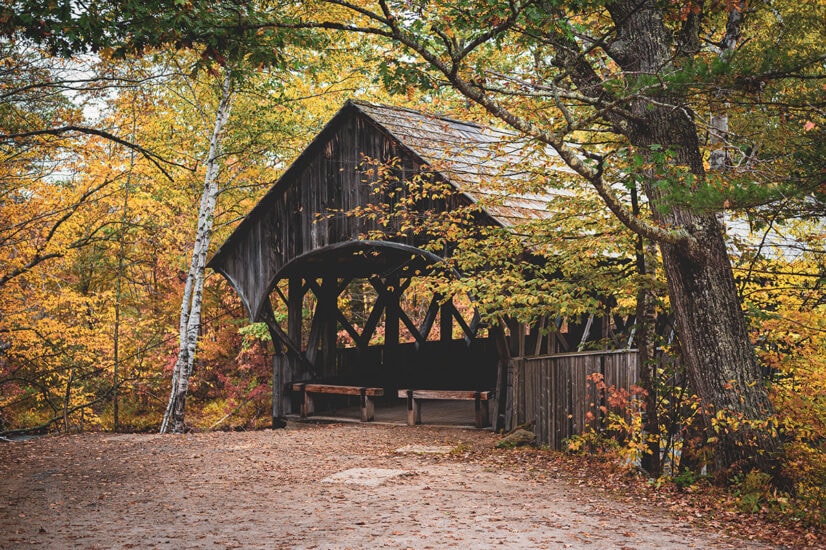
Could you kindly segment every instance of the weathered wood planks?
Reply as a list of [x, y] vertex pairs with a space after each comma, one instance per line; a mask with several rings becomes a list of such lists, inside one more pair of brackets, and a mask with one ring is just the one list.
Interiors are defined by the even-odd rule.
[[360, 397], [361, 419], [364, 423], [374, 419], [375, 407], [374, 398], [384, 396], [384, 388], [327, 384], [297, 382], [289, 385], [293, 392], [297, 392], [303, 395], [303, 403], [301, 407], [301, 417], [312, 416], [315, 411], [314, 394], [320, 394], [335, 395], [356, 396]]
[[534, 422], [537, 443], [561, 450], [565, 439], [583, 433], [588, 427], [597, 427], [602, 415], [600, 407], [604, 398], [588, 378], [595, 373], [602, 375], [605, 385], [625, 389], [637, 383], [638, 365], [638, 354], [636, 350], [614, 351], [575, 353], [533, 357], [518, 357], [512, 359], [510, 365], [513, 375], [513, 385], [511, 392], [513, 407], [511, 426]]
[[409, 426], [421, 424], [421, 414], [422, 400], [475, 400], [475, 425], [478, 429], [490, 426], [489, 401], [493, 398], [494, 392], [490, 391], [437, 390], [424, 389], [420, 390], [408, 389], [399, 389], [397, 397], [407, 399], [407, 416]]

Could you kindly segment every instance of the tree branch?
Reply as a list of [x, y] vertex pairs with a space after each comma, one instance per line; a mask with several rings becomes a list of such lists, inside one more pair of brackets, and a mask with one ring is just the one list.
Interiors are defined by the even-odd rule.
[[193, 169], [184, 165], [166, 159], [148, 150], [141, 146], [126, 140], [106, 131], [92, 128], [74, 125], [68, 125], [62, 127], [45, 129], [9, 134], [0, 134], [0, 143], [44, 135], [49, 135], [58, 136], [63, 134], [75, 132], [83, 134], [99, 136], [129, 148], [141, 154], [148, 160], [154, 164], [171, 182], [175, 180], [163, 167], [161, 163], [192, 171]]

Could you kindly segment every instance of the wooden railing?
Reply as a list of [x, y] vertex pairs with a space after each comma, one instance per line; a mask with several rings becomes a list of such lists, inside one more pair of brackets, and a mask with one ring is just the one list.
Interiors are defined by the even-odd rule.
[[507, 413], [511, 415], [509, 426], [514, 426], [533, 422], [538, 444], [545, 445], [557, 450], [562, 450], [563, 441], [573, 435], [582, 434], [588, 423], [587, 412], [592, 411], [596, 423], [600, 416], [599, 409], [601, 397], [593, 384], [588, 382], [593, 373], [601, 373], [606, 385], [627, 388], [637, 383], [638, 369], [638, 354], [636, 350], [621, 350], [562, 354], [533, 357], [519, 357], [511, 359], [511, 402]]

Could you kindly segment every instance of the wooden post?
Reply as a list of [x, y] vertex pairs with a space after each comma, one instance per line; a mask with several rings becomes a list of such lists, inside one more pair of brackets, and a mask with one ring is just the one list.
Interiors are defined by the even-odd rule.
[[375, 410], [373, 397], [366, 395], [366, 388], [361, 388], [361, 393], [360, 397], [361, 405], [361, 421], [364, 422], [372, 421], [374, 418], [374, 410]]
[[335, 376], [336, 370], [337, 328], [337, 301], [338, 289], [337, 278], [334, 276], [327, 276], [322, 280], [321, 291], [318, 306], [322, 315], [321, 319], [323, 328], [322, 340], [322, 344], [323, 365], [321, 371], [325, 377]]
[[284, 417], [286, 413], [286, 403], [284, 397], [284, 384], [285, 356], [281, 353], [277, 353], [273, 358], [272, 402], [272, 428], [275, 429], [284, 427]]
[[510, 358], [510, 353], [504, 331], [503, 320], [502, 322], [493, 325], [490, 330], [490, 335], [494, 340], [496, 346], [498, 358], [497, 367], [497, 376], [494, 411], [495, 411], [494, 422], [494, 430], [498, 431], [511, 429], [511, 419], [508, 414], [509, 406], [512, 407], [512, 396], [508, 391], [507, 381]]
[[420, 400], [413, 398], [413, 390], [409, 389], [407, 392], [406, 402], [407, 406], [407, 419], [408, 425], [413, 426], [421, 423], [421, 407]]
[[443, 344], [449, 344], [452, 340], [453, 318], [453, 311], [452, 296], [449, 300], [440, 306], [440, 342]]
[[484, 428], [490, 425], [489, 414], [489, 404], [488, 400], [481, 400], [480, 392], [476, 392], [475, 401], [475, 426], [478, 428]]
[[302, 409], [301, 416], [304, 417], [310, 416], [314, 414], [314, 400], [311, 393], [304, 392], [304, 400]]
[[[288, 283], [288, 309], [287, 332], [289, 339], [302, 349], [302, 324], [303, 302], [304, 290], [301, 277], [290, 277]], [[299, 357], [295, 357], [294, 354], [288, 354], [288, 375], [291, 381], [295, 381], [305, 379], [301, 372], [302, 366]]]
[[394, 348], [399, 343], [400, 329], [400, 320], [398, 310], [400, 306], [398, 293], [400, 282], [398, 275], [387, 277], [385, 281], [386, 288], [390, 291], [388, 295], [388, 299], [392, 299], [392, 303], [388, 303], [385, 308], [385, 348], [391, 347]]
[[263, 319], [268, 328], [274, 350], [273, 363], [272, 394], [272, 429], [284, 428], [286, 424], [284, 417], [287, 412], [292, 412], [292, 408], [287, 406], [284, 397], [284, 386], [287, 382], [286, 378], [287, 360], [284, 349], [288, 347], [284, 341], [283, 332], [275, 319], [272, 305], [268, 300], [263, 311]]

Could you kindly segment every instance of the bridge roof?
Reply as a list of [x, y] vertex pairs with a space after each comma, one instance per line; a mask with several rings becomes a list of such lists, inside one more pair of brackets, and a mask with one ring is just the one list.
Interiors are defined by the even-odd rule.
[[[379, 105], [349, 100], [289, 167], [211, 258], [207, 265], [223, 274], [238, 292], [252, 319], [261, 316], [272, 285], [288, 271], [294, 275], [303, 265], [316, 273], [321, 267], [318, 262], [325, 257], [331, 271], [362, 272], [365, 268], [363, 250], [354, 256], [350, 247], [333, 248], [345, 256], [331, 261], [331, 255], [317, 251], [362, 238], [363, 222], [339, 215], [318, 218], [330, 212], [348, 212], [371, 201], [364, 189], [363, 155], [384, 160], [403, 156], [407, 178], [424, 168], [455, 187], [464, 200], [480, 205], [489, 222], [508, 228], [522, 222], [541, 219], [549, 215], [548, 205], [555, 195], [565, 193], [558, 182], [571, 172], [553, 152], [512, 132], [406, 108]], [[381, 252], [389, 254], [385, 261], [392, 259], [391, 248], [383, 247]], [[383, 271], [394, 268], [385, 264]], [[413, 241], [398, 244], [416, 245]]]
[[510, 131], [406, 108], [351, 101], [353, 105], [385, 129], [473, 202], [479, 203], [494, 220], [506, 227], [533, 220], [547, 217], [549, 204], [553, 197], [567, 192], [548, 183], [558, 183], [566, 175], [573, 175], [573, 171], [549, 148]]

